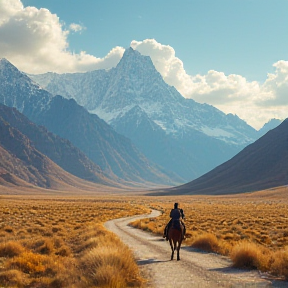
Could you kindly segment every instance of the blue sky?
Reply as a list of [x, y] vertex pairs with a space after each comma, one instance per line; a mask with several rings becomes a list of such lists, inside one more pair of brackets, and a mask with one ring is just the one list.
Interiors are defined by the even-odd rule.
[[103, 57], [115, 46], [129, 47], [131, 40], [139, 41], [152, 38], [163, 44], [172, 46], [176, 52], [176, 56], [181, 59], [188, 74], [203, 74], [211, 69], [222, 71], [226, 74], [239, 74], [250, 80], [265, 81], [268, 72], [273, 72], [272, 64], [281, 59], [287, 59], [288, 47], [288, 0], [282, 0], [273, 1], [267, 0], [220, 0], [174, 1], [168, 0], [144, 1], [126, 0], [122, 1], [116, 0], [86, 0], [82, 1], [76, 0], [22, 0], [24, 6], [34, 6], [38, 8], [46, 8], [57, 15], [67, 25], [74, 23], [80, 24], [87, 28], [80, 33], [69, 34], [70, 49], [78, 53], [82, 50], [98, 57]]
[[285, 119], [288, 115], [288, 0], [180, 0], [176, 1], [166, 0], [81, 0], [0, 0], [0, 58], [5, 57], [22, 71], [36, 74], [50, 71], [59, 73], [74, 72], [83, 72], [98, 69], [109, 69], [116, 66], [124, 53], [124, 49], [130, 46], [144, 55], [150, 56], [156, 68], [168, 84], [174, 86], [184, 97], [193, 99], [198, 102], [210, 104], [227, 113], [236, 114], [257, 129], [272, 118]]

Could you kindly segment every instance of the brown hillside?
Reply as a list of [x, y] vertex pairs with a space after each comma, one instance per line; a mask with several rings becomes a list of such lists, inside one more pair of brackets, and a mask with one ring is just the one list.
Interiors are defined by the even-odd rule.
[[66, 171], [80, 178], [98, 183], [107, 184], [111, 185], [112, 181], [108, 180], [104, 175], [100, 167], [93, 162], [82, 152], [68, 141], [48, 131], [45, 127], [36, 125], [16, 109], [0, 104], [0, 114], [4, 121], [8, 122], [12, 127], [18, 130], [23, 134], [28, 137], [38, 151], [49, 157], [54, 162]]
[[65, 189], [71, 187], [78, 187], [83, 189], [87, 186], [93, 186], [87, 182], [72, 175], [65, 171], [36, 149], [28, 138], [16, 129], [12, 127], [0, 117], [0, 184], [6, 186], [25, 186], [23, 187], [31, 186], [31, 187], [35, 186], [53, 189]]
[[286, 185], [288, 184], [288, 118], [277, 127], [267, 133], [255, 142], [244, 149], [230, 160], [217, 167], [211, 171], [197, 179], [186, 184], [166, 190], [158, 191], [161, 194], [205, 194], [209, 195], [238, 193], [256, 191]]

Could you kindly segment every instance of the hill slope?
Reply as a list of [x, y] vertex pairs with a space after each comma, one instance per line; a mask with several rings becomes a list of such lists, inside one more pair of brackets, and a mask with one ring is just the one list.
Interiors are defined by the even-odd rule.
[[7, 186], [27, 186], [32, 187], [34, 186], [53, 189], [61, 189], [65, 187], [81, 188], [89, 185], [88, 182], [74, 176], [65, 171], [36, 149], [30, 140], [18, 130], [13, 127], [0, 116], [0, 184]]
[[128, 182], [168, 184], [172, 184], [178, 178], [174, 178], [171, 173], [171, 178], [159, 167], [151, 162], [141, 154], [129, 139], [117, 133], [106, 123], [96, 115], [91, 114], [84, 108], [78, 105], [73, 99], [67, 100], [60, 96], [54, 96], [49, 105], [49, 109], [43, 110], [36, 122], [43, 125], [58, 135], [71, 141], [74, 145], [78, 147], [95, 163], [101, 167], [105, 174], [116, 181], [124, 182]]
[[183, 185], [162, 191], [165, 194], [208, 194], [206, 195], [238, 193], [261, 190], [284, 185], [288, 185], [288, 118], [276, 128], [268, 132], [254, 143], [248, 146], [231, 159], [199, 178], [193, 181]]
[[2, 118], [14, 128], [19, 130], [23, 134], [28, 137], [38, 151], [39, 151], [48, 157], [54, 162], [68, 172], [80, 178], [98, 183], [107, 184], [113, 184], [109, 179], [105, 178], [101, 169], [82, 152], [68, 141], [50, 132], [44, 126], [38, 126], [32, 122], [26, 117], [14, 108], [11, 108], [4, 105], [0, 104], [0, 114]]

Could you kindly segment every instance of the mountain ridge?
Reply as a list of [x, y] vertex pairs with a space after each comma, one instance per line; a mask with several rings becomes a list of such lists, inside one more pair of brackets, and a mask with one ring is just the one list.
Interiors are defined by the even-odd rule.
[[4, 120], [11, 125], [11, 127], [15, 128], [28, 138], [33, 144], [37, 150], [45, 155], [66, 171], [80, 178], [94, 182], [110, 185], [116, 185], [112, 181], [108, 179], [103, 175], [103, 171], [83, 153], [79, 149], [72, 145], [69, 141], [58, 136], [50, 132], [43, 126], [38, 126], [32, 122], [15, 108], [10, 108], [0, 103], [0, 114], [3, 120]]
[[257, 191], [285, 185], [288, 185], [288, 118], [277, 127], [269, 131], [263, 136], [253, 143], [249, 145], [231, 159], [204, 175], [195, 180], [180, 186], [175, 187], [162, 192], [158, 191], [160, 195], [173, 195], [177, 194], [202, 195], [216, 195], [249, 192]]
[[104, 172], [112, 181], [120, 182], [129, 185], [139, 185], [140, 182], [144, 185], [172, 185], [176, 183], [183, 183], [180, 177], [170, 172], [166, 172], [163, 168], [149, 160], [132, 144], [130, 140], [114, 131], [109, 125], [94, 114], [90, 114], [87, 110], [74, 101], [65, 99], [60, 96], [54, 97], [21, 72], [8, 61], [2, 60], [0, 72], [0, 103], [6, 104], [7, 106], [14, 107], [21, 112], [36, 124], [46, 126], [48, 130], [61, 137], [67, 139], [75, 146], [81, 150], [97, 165], [99, 165]]
[[[107, 122], [119, 133], [131, 139], [144, 155], [165, 169], [174, 172], [186, 181], [194, 179], [207, 172], [223, 162], [229, 159], [244, 148], [248, 144], [257, 139], [257, 131], [235, 115], [225, 114], [211, 105], [198, 103], [191, 99], [186, 99], [173, 87], [165, 83], [161, 75], [155, 68], [149, 56], [144, 56], [129, 47], [125, 52], [117, 66], [107, 71], [102, 70], [79, 74], [67, 73], [62, 75], [50, 73], [48, 81], [45, 75], [31, 76], [34, 80], [54, 94], [58, 93], [65, 97], [74, 99], [92, 113], [96, 114]], [[142, 136], [137, 125], [145, 113], [146, 121], [145, 132], [146, 138]], [[134, 107], [140, 111], [138, 120]], [[160, 153], [152, 152], [152, 147]]]
[[69, 187], [83, 187], [85, 182], [85, 181], [72, 175], [65, 171], [53, 162], [46, 156], [37, 150], [31, 141], [17, 129], [13, 127], [0, 116], [0, 177], [0, 181], [1, 185], [12, 187], [15, 186], [30, 187], [28, 188], [41, 187], [47, 189], [61, 189]]

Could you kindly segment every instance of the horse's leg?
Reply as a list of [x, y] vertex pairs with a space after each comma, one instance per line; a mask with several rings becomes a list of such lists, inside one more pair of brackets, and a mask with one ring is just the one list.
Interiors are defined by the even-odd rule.
[[180, 259], [180, 249], [182, 241], [182, 235], [179, 242], [178, 241], [177, 254], [177, 261], [181, 260]]
[[176, 242], [174, 238], [173, 240], [173, 246], [174, 252], [176, 250], [177, 246], [176, 247], [177, 244], [177, 240]]
[[171, 260], [173, 260], [174, 256], [174, 251], [172, 243], [172, 241], [169, 237], [169, 241], [172, 252], [171, 256]]

